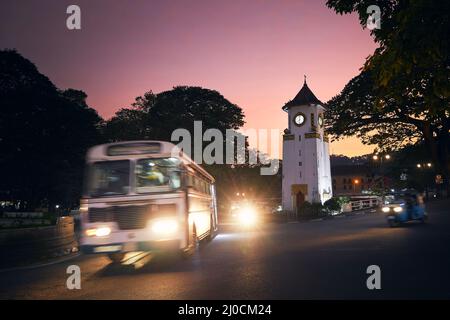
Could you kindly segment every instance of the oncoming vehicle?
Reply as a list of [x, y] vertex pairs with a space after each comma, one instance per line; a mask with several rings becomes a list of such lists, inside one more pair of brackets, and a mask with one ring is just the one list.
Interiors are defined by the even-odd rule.
[[81, 249], [84, 253], [100, 253], [107, 254], [113, 262], [121, 262], [126, 252], [145, 251], [177, 250], [188, 256], [194, 252], [199, 241], [212, 239], [217, 231], [217, 215], [216, 194], [213, 177], [186, 155], [180, 152], [174, 157], [171, 150], [176, 146], [168, 142], [156, 141], [128, 141], [95, 146], [88, 151], [86, 159], [87, 166], [83, 196], [81, 200], [80, 210], [82, 230]]
[[394, 227], [406, 222], [415, 220], [424, 223], [428, 218], [422, 196], [418, 193], [414, 191], [404, 191], [406, 192], [387, 195], [385, 198], [385, 202], [382, 208], [383, 213], [385, 213], [388, 222], [391, 227]]
[[232, 221], [236, 222], [242, 227], [247, 228], [254, 227], [261, 222], [261, 218], [258, 213], [258, 209], [256, 205], [250, 201], [242, 201], [236, 202], [231, 205], [230, 212], [231, 217]]

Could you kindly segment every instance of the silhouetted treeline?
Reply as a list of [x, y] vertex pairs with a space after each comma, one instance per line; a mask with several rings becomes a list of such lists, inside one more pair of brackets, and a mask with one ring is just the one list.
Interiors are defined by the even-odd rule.
[[[14, 50], [1, 50], [0, 55], [0, 106], [1, 110], [0, 125], [0, 201], [12, 202], [22, 210], [33, 210], [42, 207], [53, 211], [57, 205], [61, 208], [69, 209], [77, 206], [80, 197], [83, 177], [85, 154], [88, 148], [96, 144], [114, 141], [145, 139], [170, 141], [172, 131], [178, 128], [184, 128], [193, 134], [194, 121], [202, 121], [203, 132], [209, 128], [215, 128], [224, 133], [228, 129], [236, 130], [244, 124], [244, 115], [241, 108], [225, 99], [218, 91], [196, 87], [179, 86], [156, 95], [150, 91], [139, 97], [130, 106], [122, 108], [108, 121], [103, 120], [94, 109], [86, 104], [87, 94], [82, 91], [74, 89], [60, 90], [44, 75], [40, 73], [34, 64]], [[213, 174], [218, 176], [217, 188], [223, 200], [227, 194], [234, 192], [236, 186], [228, 181], [240, 181], [238, 189], [242, 189], [242, 178], [246, 176], [245, 187], [260, 194], [269, 196], [281, 192], [275, 176], [271, 178], [275, 183], [262, 183], [258, 168], [245, 166], [234, 169], [230, 166], [214, 165], [209, 168]]]

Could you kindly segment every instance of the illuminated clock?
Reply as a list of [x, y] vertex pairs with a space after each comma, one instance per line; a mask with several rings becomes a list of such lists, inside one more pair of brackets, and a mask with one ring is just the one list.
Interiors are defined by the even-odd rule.
[[324, 121], [323, 114], [319, 114], [318, 121], [319, 126], [322, 127], [323, 127]]
[[299, 112], [300, 113], [297, 113], [294, 117], [294, 123], [298, 126], [300, 126], [304, 124], [306, 119], [305, 115], [304, 114]]

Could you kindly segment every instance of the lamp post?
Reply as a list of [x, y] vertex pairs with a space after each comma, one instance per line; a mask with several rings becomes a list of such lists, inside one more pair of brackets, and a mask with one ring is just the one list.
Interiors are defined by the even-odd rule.
[[359, 180], [358, 179], [354, 179], [353, 182], [353, 192], [356, 193], [356, 187], [359, 183]]
[[382, 181], [381, 186], [382, 191], [381, 192], [382, 202], [384, 203], [385, 184], [384, 181], [384, 174], [383, 159], [386, 160], [390, 160], [391, 158], [392, 157], [388, 154], [374, 154], [372, 158], [375, 161], [380, 161], [380, 173]]
[[[429, 162], [425, 163], [417, 163], [416, 165], [417, 169], [422, 170], [424, 170], [431, 169], [433, 165]], [[428, 182], [426, 178], [427, 177], [424, 177], [425, 183], [425, 198], [427, 202], [429, 199], [429, 197], [428, 192], [429, 194], [428, 186]]]

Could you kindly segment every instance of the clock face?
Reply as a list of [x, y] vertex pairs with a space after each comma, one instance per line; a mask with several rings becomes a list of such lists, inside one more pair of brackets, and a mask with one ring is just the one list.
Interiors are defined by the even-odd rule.
[[301, 113], [299, 113], [295, 115], [294, 119], [294, 123], [298, 126], [299, 126], [303, 125], [306, 119], [305, 120], [305, 115]]
[[318, 123], [320, 127], [322, 127], [324, 123], [323, 115], [321, 113], [318, 118]]

